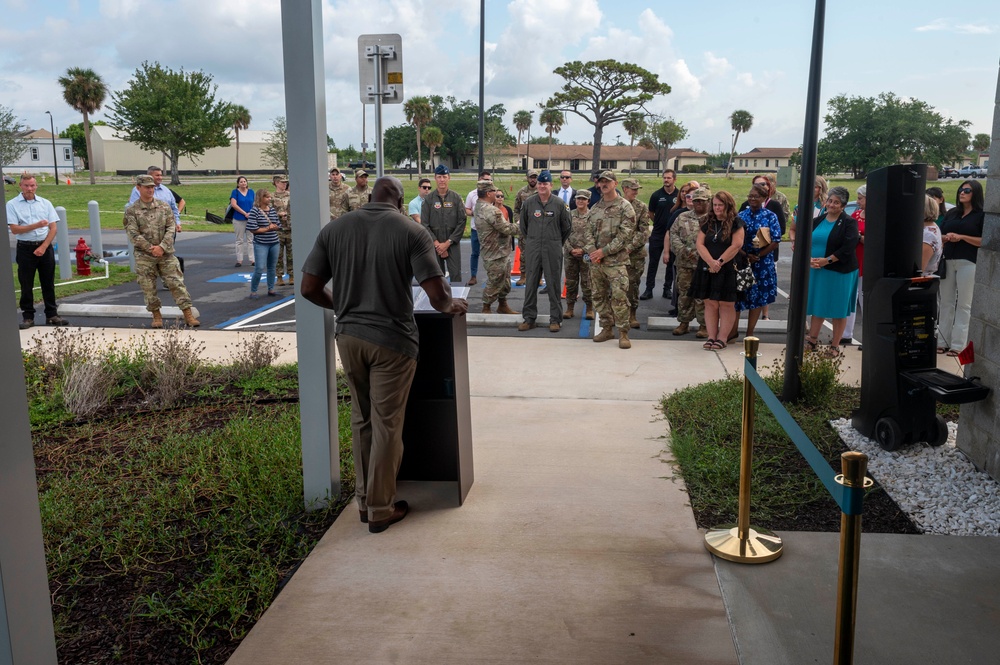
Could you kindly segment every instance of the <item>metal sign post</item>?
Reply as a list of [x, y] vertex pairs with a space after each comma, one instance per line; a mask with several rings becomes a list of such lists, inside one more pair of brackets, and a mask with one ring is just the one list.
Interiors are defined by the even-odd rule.
[[382, 124], [382, 103], [397, 104], [402, 103], [403, 95], [403, 81], [401, 49], [401, 36], [397, 34], [383, 34], [379, 35], [362, 35], [358, 37], [360, 98], [363, 104], [375, 104], [375, 134], [376, 174], [378, 178], [384, 175], [384, 166]]

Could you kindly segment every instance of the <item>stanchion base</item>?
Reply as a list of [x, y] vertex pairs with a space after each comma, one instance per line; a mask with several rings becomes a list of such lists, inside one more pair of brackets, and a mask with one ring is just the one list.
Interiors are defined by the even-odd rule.
[[779, 536], [768, 530], [751, 527], [747, 540], [741, 540], [738, 535], [738, 529], [736, 525], [725, 525], [708, 530], [705, 535], [705, 546], [710, 552], [719, 557], [730, 561], [742, 563], [764, 563], [773, 561], [782, 555], [782, 542]]

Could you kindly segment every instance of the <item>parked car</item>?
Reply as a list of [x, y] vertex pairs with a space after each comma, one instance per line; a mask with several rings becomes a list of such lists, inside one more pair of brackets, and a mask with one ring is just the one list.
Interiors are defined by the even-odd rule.
[[14, 177], [8, 175], [4, 175], [3, 178], [4, 182], [9, 185], [13, 185], [17, 182], [16, 181]]
[[972, 165], [968, 165], [958, 171], [958, 176], [962, 178], [985, 178], [987, 175], [987, 170], [988, 169]]
[[362, 168], [366, 169], [375, 169], [376, 165], [369, 161], [363, 161], [359, 160], [357, 161], [348, 163], [348, 167], [352, 169]]
[[959, 177], [959, 171], [951, 167], [941, 167], [938, 171], [938, 179], [955, 178]]

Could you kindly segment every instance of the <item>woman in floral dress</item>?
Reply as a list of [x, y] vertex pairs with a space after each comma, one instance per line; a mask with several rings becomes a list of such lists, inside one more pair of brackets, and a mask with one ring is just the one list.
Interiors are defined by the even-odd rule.
[[[777, 279], [774, 253], [780, 243], [781, 231], [777, 215], [763, 206], [768, 197], [767, 187], [756, 183], [747, 196], [748, 207], [739, 213], [740, 219], [744, 222], [745, 234], [741, 254], [751, 265], [756, 282], [736, 303], [736, 320], [728, 338], [733, 339], [738, 336], [739, 319], [742, 311], [748, 310], [747, 336], [752, 336], [763, 307], [775, 301], [777, 292]], [[763, 241], [764, 234], [758, 232], [765, 227], [770, 238], [769, 244]]]

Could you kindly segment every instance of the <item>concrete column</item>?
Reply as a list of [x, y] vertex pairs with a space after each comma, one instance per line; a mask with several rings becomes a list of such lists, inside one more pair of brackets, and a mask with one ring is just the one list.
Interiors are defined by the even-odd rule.
[[1000, 74], [998, 77], [987, 186], [985, 190], [985, 221], [981, 247], [977, 255], [975, 292], [972, 304], [969, 338], [975, 348], [975, 363], [966, 367], [966, 375], [980, 377], [984, 385], [993, 389], [987, 400], [961, 406], [957, 446], [968, 455], [978, 468], [983, 469], [995, 479], [1000, 481], [1000, 372]]
[[[302, 276], [301, 268], [321, 227], [329, 218], [325, 93], [321, 0], [282, 0], [281, 7], [289, 170], [294, 216], [292, 232], [296, 275]], [[333, 313], [299, 298], [296, 308], [296, 333], [298, 353], [304, 493], [305, 507], [309, 509], [321, 507], [340, 493], [338, 430], [337, 424]]]

